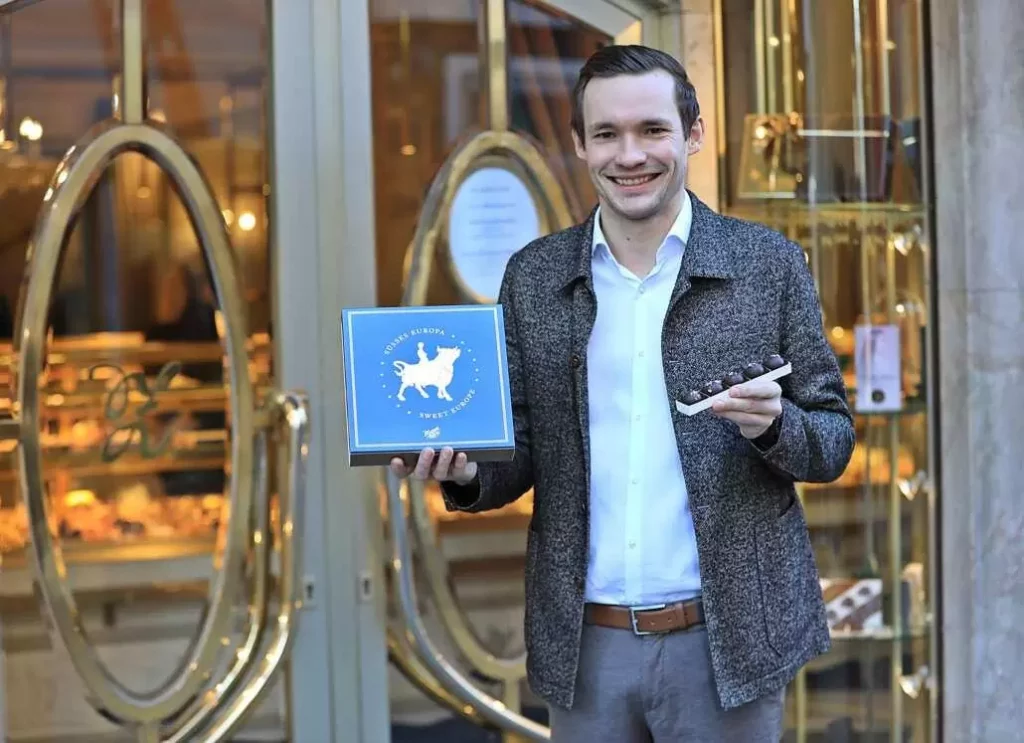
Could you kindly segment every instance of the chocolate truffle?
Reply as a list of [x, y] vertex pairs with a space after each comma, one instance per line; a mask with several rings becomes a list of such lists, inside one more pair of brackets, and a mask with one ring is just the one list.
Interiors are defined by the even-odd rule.
[[754, 361], [746, 366], [743, 371], [743, 375], [748, 379], [753, 379], [766, 373], [766, 371], [763, 365]]
[[702, 387], [700, 391], [705, 395], [709, 397], [720, 393], [725, 389], [722, 383], [717, 380], [712, 380]]
[[722, 380], [723, 386], [727, 388], [742, 384], [746, 380], [742, 373], [734, 371], [726, 375]]
[[785, 361], [779, 354], [773, 354], [764, 361], [765, 368], [771, 371], [785, 366]]
[[698, 390], [693, 390], [685, 394], [682, 400], [684, 405], [693, 405], [701, 401], [705, 396]]

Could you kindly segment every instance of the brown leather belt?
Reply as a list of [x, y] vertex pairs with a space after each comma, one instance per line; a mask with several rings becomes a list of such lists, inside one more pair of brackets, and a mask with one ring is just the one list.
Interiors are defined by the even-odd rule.
[[672, 604], [637, 607], [626, 607], [589, 603], [585, 605], [584, 618], [587, 623], [606, 627], [631, 630], [638, 635], [644, 635], [684, 630], [705, 622], [702, 600], [696, 599]]

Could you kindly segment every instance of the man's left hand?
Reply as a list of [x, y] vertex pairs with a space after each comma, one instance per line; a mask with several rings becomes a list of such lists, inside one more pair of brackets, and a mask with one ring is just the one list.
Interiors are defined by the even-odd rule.
[[755, 380], [740, 387], [730, 388], [727, 396], [713, 404], [712, 410], [715, 414], [736, 424], [744, 437], [751, 440], [757, 438], [767, 432], [776, 418], [782, 414], [781, 396], [782, 392], [780, 385], [774, 381], [759, 382]]

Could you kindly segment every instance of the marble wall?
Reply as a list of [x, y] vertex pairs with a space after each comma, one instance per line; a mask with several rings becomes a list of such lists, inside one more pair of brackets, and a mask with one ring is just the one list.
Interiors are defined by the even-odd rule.
[[929, 3], [931, 11], [937, 285], [939, 354], [940, 457], [939, 502], [941, 506], [943, 676], [940, 681], [945, 742], [1019, 740], [1024, 723], [1024, 513], [1024, 247], [1024, 45], [1024, 5], [1018, 0], [944, 0]]

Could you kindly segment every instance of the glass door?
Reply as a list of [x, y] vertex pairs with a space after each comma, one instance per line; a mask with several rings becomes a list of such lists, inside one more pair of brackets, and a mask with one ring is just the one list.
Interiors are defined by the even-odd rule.
[[805, 485], [802, 496], [828, 610], [834, 649], [803, 668], [788, 697], [787, 729], [796, 743], [817, 739], [848, 740], [930, 741], [938, 739], [938, 621], [935, 460], [936, 437], [932, 263], [935, 249], [929, 218], [933, 205], [927, 158], [927, 4], [913, 0], [869, 0], [824, 4], [799, 0], [719, 0], [714, 4], [722, 42], [719, 51], [719, 123], [726, 142], [721, 174], [723, 211], [773, 226], [804, 248], [821, 300], [829, 340], [841, 364], [857, 428], [857, 444], [848, 468], [834, 483]]
[[4, 740], [225, 740], [238, 735], [280, 740], [289, 736], [288, 696], [281, 680], [301, 604], [299, 559], [308, 406], [302, 396], [279, 391], [270, 249], [270, 6], [260, 2], [232, 3], [44, 0], [0, 4], [0, 530]]
[[[535, 237], [581, 222], [597, 201], [585, 167], [575, 154], [569, 128], [572, 87], [587, 56], [610, 43], [645, 43], [679, 55], [664, 39], [678, 40], [680, 17], [641, 2], [498, 0], [428, 3], [417, 0], [369, 0], [370, 17], [377, 296], [380, 306], [492, 302], [509, 256]], [[376, 548], [388, 578], [387, 632], [392, 733], [394, 740], [487, 739], [484, 728], [501, 730], [506, 739], [546, 739], [547, 711], [526, 685], [523, 628], [524, 555], [533, 494], [499, 511], [474, 515], [447, 513], [435, 487], [390, 481], [382, 470], [376, 493], [383, 525]], [[506, 210], [488, 226], [486, 239], [466, 228], [465, 215], [482, 192], [500, 190]]]

